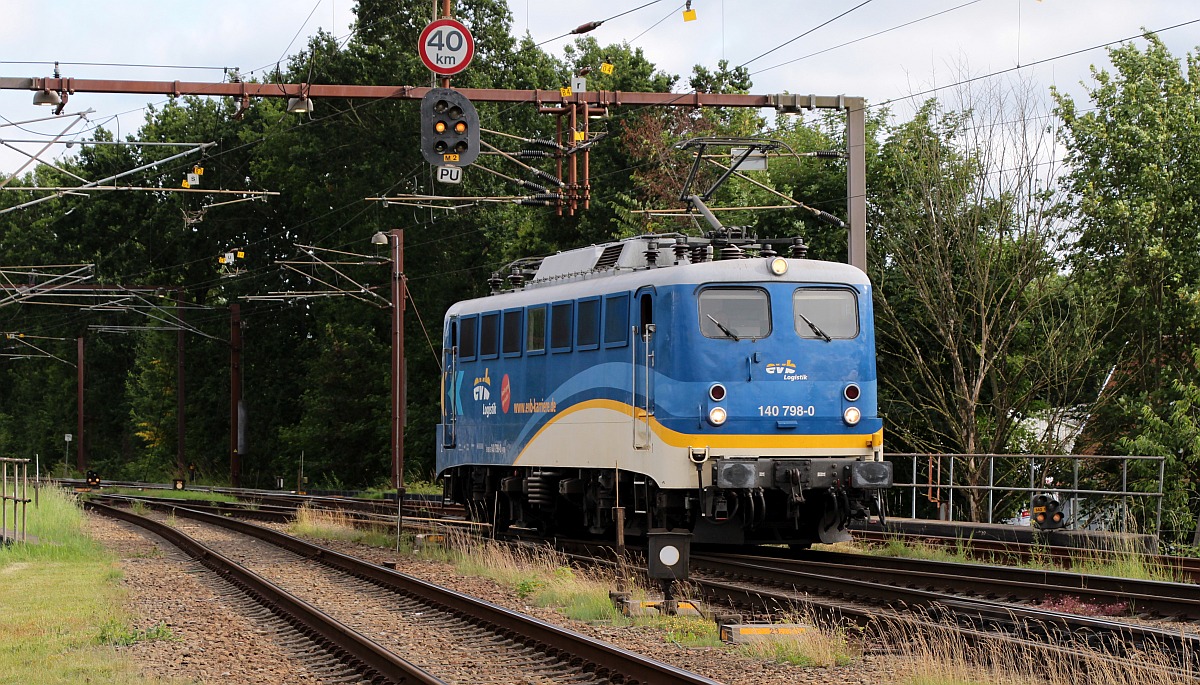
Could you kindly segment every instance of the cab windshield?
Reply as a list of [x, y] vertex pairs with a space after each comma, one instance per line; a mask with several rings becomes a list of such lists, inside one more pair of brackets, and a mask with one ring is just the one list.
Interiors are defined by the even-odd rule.
[[856, 294], [852, 291], [843, 289], [815, 288], [802, 288], [795, 291], [793, 298], [794, 328], [801, 338], [832, 339], [848, 339], [856, 337], [859, 331]]
[[771, 320], [768, 293], [760, 288], [707, 288], [699, 294], [699, 321], [702, 334], [709, 338], [723, 338], [735, 340], [765, 338], [771, 334]]

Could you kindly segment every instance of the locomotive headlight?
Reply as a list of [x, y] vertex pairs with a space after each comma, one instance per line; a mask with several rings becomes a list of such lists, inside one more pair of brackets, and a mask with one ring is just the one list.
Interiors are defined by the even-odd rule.
[[724, 424], [727, 418], [727, 411], [722, 407], [717, 406], [710, 409], [708, 415], [708, 421], [714, 426], [720, 426]]
[[777, 276], [782, 276], [787, 273], [788, 267], [787, 260], [783, 257], [776, 256], [771, 260], [769, 265], [772, 273]]
[[861, 418], [861, 411], [856, 407], [847, 407], [843, 413], [843, 419], [846, 424], [853, 426], [859, 422]]

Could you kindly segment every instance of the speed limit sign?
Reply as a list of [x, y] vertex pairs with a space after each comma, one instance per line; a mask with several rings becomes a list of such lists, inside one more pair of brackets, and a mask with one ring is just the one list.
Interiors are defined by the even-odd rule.
[[463, 71], [469, 65], [474, 53], [474, 42], [469, 30], [461, 23], [453, 19], [443, 18], [430, 23], [421, 33], [418, 42], [419, 54], [425, 66], [438, 75], [449, 76]]

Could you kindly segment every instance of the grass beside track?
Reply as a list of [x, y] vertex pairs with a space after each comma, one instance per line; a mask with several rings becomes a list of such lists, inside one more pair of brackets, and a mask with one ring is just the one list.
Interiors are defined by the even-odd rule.
[[1178, 572], [1158, 562], [1155, 558], [1137, 549], [1093, 550], [1083, 548], [1076, 550], [1066, 567], [1052, 559], [1048, 550], [1043, 554], [1034, 554], [1033, 558], [1026, 560], [1014, 560], [1011, 555], [997, 553], [982, 558], [971, 552], [969, 540], [961, 540], [954, 546], [933, 545], [920, 541], [912, 541], [892, 538], [882, 543], [867, 543], [859, 541], [814, 547], [833, 551], [962, 563], [1012, 565], [1041, 570], [1066, 571], [1091, 575], [1169, 582], [1179, 582], [1183, 580]]
[[201, 501], [217, 503], [230, 503], [240, 501], [236, 496], [200, 490], [145, 489], [124, 487], [105, 487], [96, 494], [107, 495], [123, 495], [194, 501]]
[[169, 632], [161, 628], [140, 632], [130, 628], [130, 619], [122, 608], [126, 595], [119, 585], [121, 574], [115, 558], [84, 533], [82, 511], [72, 495], [56, 487], [41, 489], [36, 509], [32, 503], [27, 508], [28, 534], [39, 541], [0, 546], [0, 665], [0, 684], [73, 685], [79, 683], [103, 685], [179, 682], [145, 677], [115, 646], [145, 639], [169, 639]]

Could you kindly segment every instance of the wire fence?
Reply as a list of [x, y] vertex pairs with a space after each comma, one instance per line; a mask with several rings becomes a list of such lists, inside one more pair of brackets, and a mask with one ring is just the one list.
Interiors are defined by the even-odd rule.
[[[28, 470], [29, 459], [0, 458], [0, 542], [28, 542], [26, 508], [29, 503]], [[10, 502], [12, 529], [9, 528], [9, 516]]]
[[1023, 510], [1033, 512], [1035, 498], [1043, 494], [1063, 503], [1068, 527], [1124, 530], [1134, 521], [1142, 521], [1145, 532], [1149, 532], [1151, 519], [1154, 536], [1160, 535], [1165, 472], [1165, 457], [1152, 456], [963, 454], [897, 453], [885, 455], [897, 471], [897, 479], [889, 502], [892, 512], [908, 511], [912, 518], [935, 518], [948, 521], [962, 520], [978, 522], [1024, 522]]

